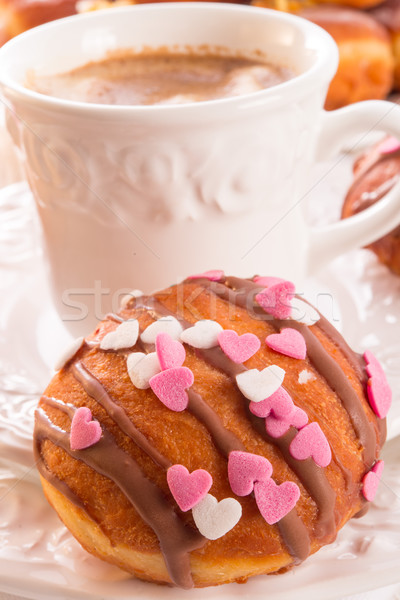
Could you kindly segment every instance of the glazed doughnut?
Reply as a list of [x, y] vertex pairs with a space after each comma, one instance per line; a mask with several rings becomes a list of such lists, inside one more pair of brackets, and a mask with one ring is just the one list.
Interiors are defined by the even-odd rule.
[[384, 99], [391, 90], [393, 82], [394, 60], [391, 48], [390, 36], [385, 28], [368, 14], [347, 8], [330, 6], [317, 6], [300, 10], [297, 14], [310, 20], [323, 28], [332, 35], [339, 48], [339, 65], [338, 70], [329, 88], [325, 108], [331, 110], [359, 101], [370, 99]]
[[[346, 218], [367, 208], [382, 198], [400, 179], [400, 144], [393, 138], [387, 137], [359, 158], [354, 164], [354, 180], [346, 196], [342, 211], [342, 218]], [[394, 223], [395, 227], [392, 232], [368, 246], [377, 256], [379, 260], [395, 273], [400, 275], [400, 213], [399, 216], [399, 223]]]
[[76, 10], [75, 5], [77, 0], [0, 0], [0, 44], [4, 43], [8, 40], [24, 31], [49, 21], [75, 14]]
[[395, 64], [394, 69], [394, 88], [400, 91], [400, 0], [386, 0], [382, 4], [370, 11], [370, 13], [374, 18], [388, 29], [390, 33]]
[[386, 415], [392, 398], [380, 364], [369, 351], [363, 356], [353, 353], [337, 331], [310, 305], [295, 295], [293, 283], [273, 277], [258, 277], [247, 280], [226, 276], [219, 270], [197, 275], [152, 296], [127, 297], [119, 314], [109, 314], [86, 340], [79, 339], [66, 351], [35, 412], [34, 450], [45, 494], [68, 528], [88, 551], [145, 580], [177, 585], [186, 588], [246, 581], [251, 575], [284, 572], [333, 540], [346, 521], [366, 509], [375, 492], [383, 466], [379, 456], [386, 433]]

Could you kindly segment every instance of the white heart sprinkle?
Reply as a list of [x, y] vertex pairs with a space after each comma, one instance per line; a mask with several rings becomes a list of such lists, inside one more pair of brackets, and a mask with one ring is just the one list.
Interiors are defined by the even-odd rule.
[[135, 319], [133, 320], [128, 320], [122, 323], [113, 331], [107, 334], [100, 342], [100, 348], [103, 350], [117, 350], [131, 347], [135, 345], [139, 334], [139, 322]]
[[181, 341], [199, 349], [208, 349], [218, 345], [218, 335], [223, 329], [221, 325], [215, 321], [211, 320], [202, 320], [197, 322], [191, 327], [183, 331], [180, 337]]
[[172, 316], [167, 316], [159, 319], [151, 324], [145, 329], [141, 335], [141, 339], [144, 343], [148, 343], [150, 344], [155, 343], [156, 338], [158, 334], [164, 332], [169, 334], [173, 340], [178, 340], [183, 330], [182, 326], [176, 318]]
[[267, 398], [277, 391], [283, 382], [285, 374], [285, 370], [276, 365], [271, 365], [261, 371], [254, 369], [248, 370], [237, 375], [236, 378], [237, 384], [240, 390], [247, 399], [257, 403]]
[[292, 309], [292, 313], [290, 318], [294, 320], [307, 325], [308, 326], [314, 325], [320, 318], [318, 311], [312, 306], [308, 304], [302, 300], [298, 298], [294, 297], [291, 301]]
[[315, 375], [311, 372], [305, 369], [299, 373], [298, 378], [298, 383], [301, 384], [305, 384], [309, 381], [312, 381], [316, 379]]
[[138, 298], [143, 296], [143, 292], [140, 290], [134, 289], [124, 296], [122, 298], [120, 302], [121, 309], [122, 308], [126, 308], [132, 298]]
[[198, 504], [193, 507], [192, 512], [195, 523], [200, 533], [208, 539], [215, 540], [223, 536], [235, 526], [241, 518], [242, 512], [241, 504], [235, 498], [225, 498], [218, 502], [216, 498], [211, 494], [207, 494]]
[[82, 345], [84, 341], [84, 337], [79, 337], [72, 342], [62, 353], [55, 362], [54, 367], [56, 371], [60, 370], [75, 354], [79, 350]]
[[139, 389], [146, 389], [150, 387], [149, 381], [154, 375], [158, 374], [161, 370], [156, 351], [148, 354], [140, 352], [136, 352], [128, 355], [127, 360], [127, 368], [129, 376], [134, 386]]

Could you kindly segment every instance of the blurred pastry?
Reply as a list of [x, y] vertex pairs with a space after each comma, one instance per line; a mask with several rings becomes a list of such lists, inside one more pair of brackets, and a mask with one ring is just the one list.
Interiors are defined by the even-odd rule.
[[56, 19], [72, 15], [76, 13], [76, 0], [0, 0], [0, 45], [15, 36], [31, 28]]
[[379, 23], [368, 14], [348, 8], [331, 6], [316, 6], [311, 8], [307, 8], [299, 11], [299, 15], [310, 20], [325, 29], [335, 40], [339, 49], [339, 65], [338, 70], [329, 87], [325, 108], [331, 110], [359, 101], [370, 99], [385, 99], [393, 85], [394, 59], [392, 54], [390, 37], [385, 27]]
[[394, 69], [394, 88], [400, 91], [400, 0], [385, 0], [384, 2], [369, 12], [378, 22], [379, 22], [387, 28], [391, 35], [392, 47], [395, 62]]
[[[358, 213], [371, 206], [389, 192], [400, 179], [400, 145], [396, 139], [391, 137], [387, 137], [357, 159], [353, 170], [354, 180], [346, 196], [342, 211], [342, 219]], [[377, 256], [379, 260], [395, 273], [400, 275], [400, 207], [398, 223], [393, 223], [394, 229], [387, 235], [368, 246]]]

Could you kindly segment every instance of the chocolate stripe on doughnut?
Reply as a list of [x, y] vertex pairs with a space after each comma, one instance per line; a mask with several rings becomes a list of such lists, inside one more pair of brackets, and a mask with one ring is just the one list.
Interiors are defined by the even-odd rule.
[[[193, 583], [191, 575], [189, 552], [202, 546], [206, 540], [199, 532], [188, 527], [180, 520], [170, 505], [165, 501], [165, 497], [161, 490], [146, 477], [132, 457], [117, 445], [114, 437], [102, 425], [102, 436], [96, 444], [84, 450], [71, 450], [69, 433], [54, 425], [42, 408], [37, 408], [35, 430], [37, 438], [50, 440], [53, 444], [60, 447], [72, 457], [81, 461], [96, 471], [114, 482], [131, 503], [141, 517], [152, 529], [158, 538], [167, 568], [173, 582], [186, 589], [193, 588]], [[66, 411], [61, 403], [57, 408]]]
[[164, 469], [168, 469], [171, 465], [170, 461], [160, 453], [134, 425], [125, 411], [122, 407], [118, 406], [110, 396], [105, 388], [101, 383], [89, 370], [82, 362], [77, 362], [71, 366], [71, 371], [75, 378], [82, 386], [86, 393], [105, 409], [107, 413], [126, 435], [132, 439], [155, 463]]
[[[257, 417], [251, 413], [249, 409], [250, 401], [242, 395], [246, 408], [247, 417], [258, 434], [269, 443], [279, 449], [285, 461], [302, 483], [316, 503], [318, 507], [317, 537], [324, 538], [330, 538], [335, 534], [336, 528], [334, 513], [336, 495], [329, 483], [323, 469], [317, 465], [311, 458], [303, 461], [295, 460], [291, 455], [289, 449], [290, 443], [298, 431], [292, 427], [286, 435], [279, 438], [270, 437], [265, 429], [264, 420]], [[219, 370], [225, 373], [234, 381], [237, 374], [247, 371], [247, 368], [240, 364], [233, 363], [217, 346], [216, 347], [208, 350], [201, 350], [201, 354], [207, 362]]]
[[[253, 302], [249, 307], [249, 296], [252, 298], [264, 288], [251, 281], [233, 277], [226, 277], [224, 283], [214, 282], [202, 279], [198, 280], [201, 286], [211, 291], [219, 297], [230, 302], [251, 310], [260, 316], [264, 315], [265, 319], [278, 331], [285, 327], [291, 327], [300, 331], [306, 341], [308, 357], [313, 365], [339, 398], [348, 414], [355, 432], [363, 447], [364, 462], [369, 469], [375, 460], [376, 434], [374, 425], [370, 422], [356, 393], [341, 368], [325, 349], [321, 343], [308, 326], [291, 319], [279, 320], [265, 313], [261, 307], [253, 306]], [[333, 328], [329, 332], [329, 336], [335, 344], [343, 352], [343, 345], [340, 334]], [[345, 353], [351, 352], [349, 348]]]
[[[200, 394], [191, 389], [188, 391], [189, 401], [188, 410], [207, 428], [213, 440], [214, 444], [227, 459], [232, 450], [247, 451], [240, 439], [224, 427], [219, 416], [203, 399]], [[308, 531], [294, 508], [289, 515], [279, 521], [278, 525], [284, 542], [293, 558], [303, 561], [310, 553], [310, 541]], [[232, 378], [237, 374], [247, 369], [241, 365], [237, 365], [228, 359], [219, 348], [212, 348], [207, 350], [197, 350], [199, 356], [203, 357], [209, 364], [223, 371]], [[135, 308], [146, 310], [155, 319], [165, 316], [176, 316], [153, 297], [139, 298], [147, 304], [137, 304]], [[322, 495], [318, 506], [323, 515], [333, 514], [334, 498], [333, 494], [333, 505], [331, 511], [326, 498]], [[334, 529], [334, 524], [331, 532], [320, 515], [324, 536], [333, 535]], [[138, 343], [145, 352], [153, 351], [153, 345], [139, 341]], [[267, 435], [264, 430], [261, 435], [272, 444], [277, 445], [276, 440]], [[187, 328], [192, 325], [179, 317], [182, 327]], [[314, 476], [314, 480], [318, 481], [318, 477]], [[325, 477], [323, 472], [321, 478]]]
[[[203, 399], [200, 394], [192, 390], [188, 390], [189, 401], [188, 410], [206, 427], [210, 434], [215, 445], [227, 459], [231, 451], [247, 451], [240, 439], [233, 433], [226, 429], [218, 415]], [[310, 542], [307, 529], [298, 515], [296, 509], [292, 509], [290, 513], [281, 519], [278, 524], [283, 540], [292, 556], [300, 562], [306, 559], [310, 552]]]
[[[41, 475], [54, 487], [59, 490], [61, 494], [69, 499], [74, 504], [85, 512], [90, 517], [83, 502], [71, 489], [67, 484], [52, 473], [45, 463], [41, 453], [41, 445], [44, 440], [47, 439], [47, 428], [43, 427], [43, 424], [37, 420], [38, 411], [35, 411], [35, 419], [34, 452], [35, 463]], [[53, 407], [60, 408], [60, 403], [55, 399], [42, 395], [41, 400], [48, 405]], [[72, 420], [74, 410], [74, 407], [70, 405], [62, 405], [62, 410], [69, 415]]]
[[[333, 341], [348, 361], [354, 370], [356, 374], [362, 383], [366, 394], [366, 389], [368, 380], [368, 376], [366, 372], [366, 368], [365, 361], [362, 354], [359, 354], [353, 351], [342, 337], [339, 337], [336, 328], [319, 312], [320, 317], [319, 321], [314, 325], [324, 333], [327, 337]], [[386, 419], [381, 419], [377, 418], [376, 422], [379, 438], [379, 446], [382, 447], [385, 441], [387, 432]], [[308, 304], [310, 304], [306, 299], [302, 300]], [[375, 455], [374, 459], [378, 457]]]

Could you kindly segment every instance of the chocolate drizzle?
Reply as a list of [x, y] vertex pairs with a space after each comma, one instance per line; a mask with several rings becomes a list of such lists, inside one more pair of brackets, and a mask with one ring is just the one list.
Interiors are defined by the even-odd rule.
[[[44, 439], [48, 439], [54, 444], [60, 447], [72, 457], [79, 460], [114, 482], [131, 503], [141, 517], [153, 530], [159, 540], [161, 549], [170, 575], [173, 582], [186, 589], [193, 587], [193, 583], [190, 572], [189, 552], [200, 547], [205, 543], [205, 539], [199, 532], [188, 527], [181, 521], [167, 501], [161, 490], [144, 475], [136, 461], [116, 444], [115, 438], [102, 426], [102, 436], [99, 442], [84, 450], [73, 451], [70, 447], [69, 434], [53, 424], [42, 408], [38, 408], [36, 414], [36, 422], [35, 427], [37, 443]], [[57, 402], [57, 408], [70, 415], [71, 408]], [[50, 405], [49, 400], [43, 396], [42, 401]], [[56, 481], [56, 487], [60, 486]]]
[[[193, 390], [188, 390], [189, 402], [188, 409], [208, 430], [213, 440], [215, 445], [224, 456], [228, 459], [230, 451], [246, 451], [246, 448], [238, 437], [224, 427], [218, 415], [212, 408], [208, 406], [200, 395]], [[291, 555], [295, 558], [297, 563], [306, 559], [310, 552], [310, 541], [307, 529], [299, 517], [294, 508], [290, 513], [281, 519], [278, 524], [283, 539]]]
[[171, 465], [170, 461], [160, 453], [157, 450], [148, 440], [134, 425], [123, 408], [117, 405], [100, 382], [88, 369], [83, 363], [78, 362], [72, 365], [71, 370], [75, 378], [82, 386], [87, 394], [105, 409], [107, 413], [126, 435], [132, 439], [153, 461], [164, 469], [168, 469]]
[[[349, 416], [351, 422], [357, 436], [362, 444], [366, 468], [370, 468], [375, 459], [376, 437], [374, 425], [369, 421], [357, 394], [341, 368], [325, 349], [321, 343], [308, 326], [295, 320], [290, 319], [284, 320], [278, 320], [264, 313], [269, 323], [278, 331], [286, 327], [291, 327], [298, 330], [304, 337], [307, 347], [307, 354], [312, 364], [340, 399]], [[251, 281], [230, 277], [225, 280], [226, 285], [206, 280], [200, 280], [202, 285], [220, 297], [230, 302], [249, 309], [249, 293], [252, 298], [264, 288]], [[351, 364], [360, 376], [360, 365], [356, 355], [351, 351], [338, 332], [323, 319], [320, 328], [329, 337], [348, 359], [352, 355]], [[256, 306], [252, 308], [258, 316], [264, 310]]]
[[[38, 421], [38, 409], [35, 413], [35, 420], [34, 455], [36, 467], [41, 475], [54, 487], [60, 491], [62, 495], [69, 499], [75, 505], [87, 513], [86, 508], [83, 502], [71, 489], [67, 484], [56, 476], [46, 465], [41, 454], [41, 446], [42, 442], [48, 439], [48, 427], [44, 426], [43, 421]], [[61, 408], [72, 419], [75, 409], [72, 405], [62, 404], [55, 399], [43, 395], [40, 400], [51, 407]], [[53, 443], [57, 444], [57, 440], [53, 440]]]
[[[321, 539], [333, 539], [336, 533], [335, 515], [334, 511], [336, 494], [330, 485], [323, 469], [317, 466], [313, 460], [299, 461], [292, 458], [289, 451], [289, 445], [296, 432], [293, 427], [287, 435], [280, 438], [273, 438], [266, 433], [264, 421], [253, 415], [249, 409], [249, 401], [242, 395], [246, 408], [246, 414], [253, 427], [262, 438], [279, 449], [285, 461], [297, 476], [316, 503], [318, 508], [318, 517], [316, 529], [316, 536]], [[226, 374], [234, 381], [237, 374], [247, 370], [245, 366], [232, 362], [222, 351], [218, 346], [210, 349], [196, 351], [207, 363]], [[145, 308], [151, 309], [155, 318], [173, 314], [156, 300], [147, 298]], [[298, 540], [302, 536], [301, 529], [304, 525], [299, 518], [298, 528], [291, 530], [290, 537]], [[234, 302], [235, 296], [235, 291], [225, 287], [230, 298], [230, 302]], [[293, 541], [284, 536], [284, 541], [288, 547], [295, 547]], [[180, 318], [181, 325], [186, 328], [192, 325]], [[222, 443], [218, 437], [213, 439], [217, 447]], [[240, 294], [241, 302], [246, 302], [246, 295]], [[211, 283], [207, 280], [206, 286]], [[307, 533], [307, 542], [310, 540]], [[209, 287], [214, 287], [212, 283]]]
[[[246, 451], [245, 447], [239, 438], [224, 427], [219, 416], [203, 399], [200, 395], [191, 388], [188, 393], [189, 399], [188, 409], [207, 429], [210, 434], [217, 449], [227, 458], [230, 451]], [[279, 521], [278, 526], [284, 542], [296, 564], [303, 561], [310, 554], [310, 539], [307, 529], [297, 513], [295, 508], [288, 515]], [[236, 364], [229, 360], [219, 347], [203, 350], [196, 350], [197, 354], [205, 360], [212, 366], [224, 372], [232, 378], [247, 369], [242, 365]], [[154, 319], [166, 316], [177, 316], [154, 298], [141, 298], [136, 308], [141, 308], [151, 313]], [[153, 350], [152, 345], [140, 342], [141, 348], [148, 352]], [[179, 317], [180, 322], [183, 328], [190, 328], [192, 324]], [[263, 430], [261, 436], [275, 443]], [[243, 397], [244, 401], [248, 404], [248, 400]]]

